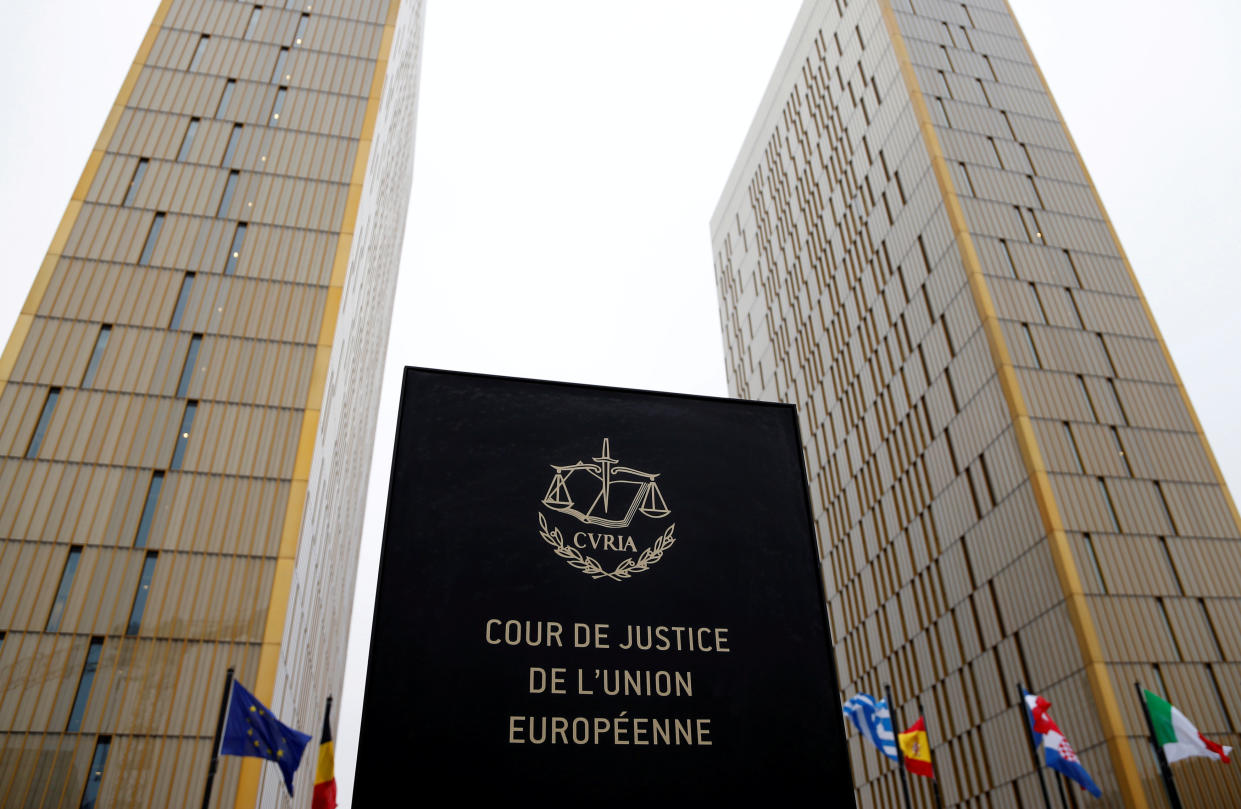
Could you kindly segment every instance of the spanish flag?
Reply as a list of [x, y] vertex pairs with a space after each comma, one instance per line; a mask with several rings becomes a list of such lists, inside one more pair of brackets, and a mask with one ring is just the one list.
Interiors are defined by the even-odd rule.
[[336, 786], [334, 778], [334, 748], [330, 723], [330, 709], [331, 701], [329, 697], [328, 705], [325, 714], [321, 740], [318, 753], [317, 767], [313, 792], [312, 809], [333, 809], [337, 806], [336, 797]]
[[924, 719], [920, 716], [917, 721], [897, 737], [902, 752], [904, 767], [911, 773], [925, 777], [934, 778], [934, 773], [931, 758], [928, 738], [925, 727]]

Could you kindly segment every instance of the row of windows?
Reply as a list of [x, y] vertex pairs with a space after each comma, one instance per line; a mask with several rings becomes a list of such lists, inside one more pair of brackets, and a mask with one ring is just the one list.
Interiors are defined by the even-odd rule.
[[[303, 13], [300, 17], [295, 31], [293, 35], [291, 46], [282, 47], [278, 59], [276, 68], [273, 72], [273, 81], [281, 75], [290, 47], [302, 46], [310, 16], [309, 13]], [[193, 72], [198, 70], [211, 38], [210, 34], [202, 34], [198, 41], [186, 67], [186, 71]], [[261, 17], [262, 6], [254, 6], [243, 38], [252, 39]]]
[[[46, 632], [53, 633], [58, 631], [73, 584], [83, 550], [82, 546], [76, 545], [70, 547], [45, 628]], [[157, 551], [148, 551], [145, 556], [141, 573], [127, 623], [126, 634], [132, 636], [138, 634], [150, 591], [158, 555]], [[134, 543], [134, 547], [144, 547], [154, 509], [154, 503], [158, 496], [159, 487], [164, 474], [158, 471], [153, 478], [143, 514], [141, 527]], [[71, 719], [69, 724], [73, 725], [75, 720]]]

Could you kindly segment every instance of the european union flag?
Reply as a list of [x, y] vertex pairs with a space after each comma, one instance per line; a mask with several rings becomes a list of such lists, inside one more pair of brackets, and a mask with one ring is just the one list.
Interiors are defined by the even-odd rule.
[[312, 737], [288, 727], [279, 721], [272, 712], [234, 679], [221, 741], [220, 754], [258, 757], [276, 762], [281, 769], [288, 792], [293, 795], [292, 778], [300, 763], [304, 749]]

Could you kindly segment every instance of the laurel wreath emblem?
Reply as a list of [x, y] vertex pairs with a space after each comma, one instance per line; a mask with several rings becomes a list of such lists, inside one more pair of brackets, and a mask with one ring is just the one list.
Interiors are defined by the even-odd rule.
[[611, 571], [607, 571], [591, 556], [584, 556], [576, 547], [566, 544], [559, 527], [549, 527], [544, 515], [539, 513], [540, 534], [543, 540], [552, 547], [554, 552], [571, 566], [594, 579], [605, 578], [617, 581], [626, 580], [636, 573], [645, 572], [661, 560], [665, 551], [675, 543], [676, 538], [673, 534], [675, 523], [671, 524], [652, 546], [642, 551], [636, 559], [629, 557], [622, 561]]

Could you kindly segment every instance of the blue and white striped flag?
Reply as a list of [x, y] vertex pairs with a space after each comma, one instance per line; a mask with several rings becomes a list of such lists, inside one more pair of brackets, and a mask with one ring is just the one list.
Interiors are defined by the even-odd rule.
[[872, 696], [865, 694], [857, 694], [842, 705], [844, 715], [851, 720], [857, 728], [881, 753], [894, 761], [898, 760], [898, 752], [888, 707], [884, 700], [875, 700]]

